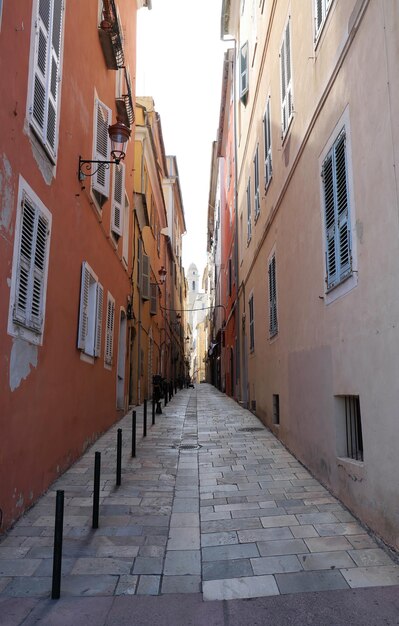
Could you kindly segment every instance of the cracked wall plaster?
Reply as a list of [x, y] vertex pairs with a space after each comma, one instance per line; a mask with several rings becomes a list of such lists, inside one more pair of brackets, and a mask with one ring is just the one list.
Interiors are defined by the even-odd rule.
[[10, 375], [9, 382], [11, 391], [13, 391], [19, 387], [22, 381], [28, 377], [32, 369], [37, 367], [38, 357], [38, 347], [18, 338], [14, 338], [11, 352], [10, 365]]

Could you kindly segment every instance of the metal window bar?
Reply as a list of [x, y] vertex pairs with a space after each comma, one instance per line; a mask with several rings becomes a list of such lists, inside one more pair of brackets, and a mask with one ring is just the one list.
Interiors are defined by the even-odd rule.
[[347, 456], [355, 460], [362, 461], [364, 460], [360, 408], [359, 396], [345, 396], [345, 407], [346, 429]]

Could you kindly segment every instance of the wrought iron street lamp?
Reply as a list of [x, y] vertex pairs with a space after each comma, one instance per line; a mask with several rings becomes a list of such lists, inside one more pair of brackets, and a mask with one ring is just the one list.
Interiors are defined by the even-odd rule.
[[83, 159], [79, 155], [79, 164], [78, 177], [81, 182], [88, 176], [90, 177], [95, 175], [101, 167], [108, 169], [111, 164], [115, 165], [119, 165], [124, 158], [126, 153], [125, 145], [128, 141], [132, 130], [129, 128], [118, 119], [116, 123], [108, 127], [108, 132], [111, 142], [111, 154], [112, 160], [108, 161], [90, 160]]

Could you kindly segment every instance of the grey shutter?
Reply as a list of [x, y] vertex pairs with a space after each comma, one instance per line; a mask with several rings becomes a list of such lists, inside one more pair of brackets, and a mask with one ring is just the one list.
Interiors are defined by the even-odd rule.
[[335, 159], [336, 192], [337, 206], [338, 234], [338, 241], [339, 249], [338, 253], [339, 259], [339, 279], [342, 280], [350, 274], [352, 269], [352, 263], [350, 245], [349, 214], [348, 189], [347, 172], [346, 143], [346, 134], [342, 132], [335, 145], [334, 153]]
[[247, 198], [247, 241], [248, 243], [251, 239], [252, 233], [251, 210], [251, 198], [250, 185], [251, 179], [249, 178], [246, 192]]
[[255, 219], [257, 219], [260, 211], [260, 201], [259, 178], [259, 147], [257, 146], [254, 159], [254, 209]]
[[115, 303], [111, 295], [108, 293], [107, 308], [106, 333], [105, 348], [105, 363], [112, 366], [113, 348], [114, 321]]
[[151, 283], [150, 288], [150, 313], [151, 315], [155, 315], [157, 314], [158, 306], [158, 285], [155, 283]]
[[96, 318], [95, 337], [94, 356], [99, 357], [101, 354], [101, 338], [102, 330], [103, 308], [103, 297], [104, 291], [102, 285], [98, 282], [96, 290]]
[[142, 241], [140, 238], [138, 241], [138, 253], [137, 268], [138, 272], [137, 276], [138, 284], [140, 292], [142, 291], [142, 281], [143, 283], [142, 276], [143, 254], [143, 246]]
[[[93, 160], [106, 161], [110, 161], [110, 152], [111, 148], [110, 139], [108, 133], [108, 129], [111, 119], [111, 111], [107, 106], [97, 99], [95, 101], [95, 134], [94, 141]], [[109, 193], [110, 170], [104, 166], [100, 166], [98, 170], [92, 179], [92, 188], [108, 199]]]
[[86, 339], [88, 332], [88, 316], [89, 298], [90, 276], [90, 272], [85, 261], [82, 265], [81, 285], [80, 298], [79, 318], [78, 341], [78, 348], [85, 351], [86, 345]]
[[265, 185], [266, 189], [271, 179], [272, 173], [272, 165], [271, 142], [271, 130], [270, 107], [270, 98], [269, 96], [266, 108], [265, 115], [263, 120], [264, 130], [264, 140], [265, 160], [264, 167]]
[[49, 223], [47, 219], [25, 193], [22, 201], [21, 220], [21, 229], [17, 267], [16, 292], [13, 319], [15, 323], [19, 323], [39, 333], [42, 329], [44, 316], [43, 307], [44, 283], [47, 257], [48, 253]]
[[248, 91], [249, 86], [248, 73], [248, 41], [240, 49], [240, 99], [244, 98]]
[[142, 299], [148, 300], [150, 297], [150, 260], [148, 255], [144, 254], [142, 256], [142, 289], [141, 293]]
[[123, 219], [125, 195], [125, 167], [123, 163], [119, 165], [114, 165], [114, 181], [113, 194], [112, 209], [111, 213], [112, 217], [111, 228], [113, 232], [120, 236], [122, 235], [123, 229]]
[[323, 21], [323, 0], [315, 0], [315, 12], [316, 32], [316, 37]]
[[331, 151], [323, 163], [323, 175], [324, 205], [326, 244], [326, 267], [327, 277], [326, 275], [327, 288], [332, 287], [336, 283], [337, 277], [336, 239], [335, 224], [336, 224], [335, 211], [334, 185], [333, 164], [333, 155]]
[[269, 332], [271, 337], [276, 334], [278, 329], [277, 314], [277, 305], [276, 272], [276, 265], [275, 256], [274, 254], [269, 263]]

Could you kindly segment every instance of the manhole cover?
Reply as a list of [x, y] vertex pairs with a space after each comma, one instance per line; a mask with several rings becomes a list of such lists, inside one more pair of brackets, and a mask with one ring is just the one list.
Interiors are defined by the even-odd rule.
[[245, 427], [238, 429], [238, 431], [243, 432], [249, 432], [264, 431], [264, 428], [260, 427]]

